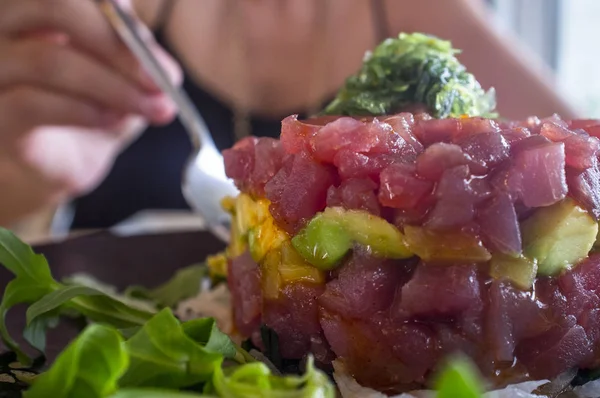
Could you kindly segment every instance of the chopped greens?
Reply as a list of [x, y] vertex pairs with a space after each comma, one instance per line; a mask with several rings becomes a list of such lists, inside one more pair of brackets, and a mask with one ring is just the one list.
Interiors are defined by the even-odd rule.
[[424, 106], [435, 118], [458, 117], [463, 115], [493, 117], [495, 106], [495, 90], [484, 91], [473, 75], [469, 73], [456, 57], [460, 51], [453, 48], [450, 42], [428, 35], [417, 33], [411, 34], [401, 33], [398, 38], [386, 40], [366, 55], [361, 69], [354, 75], [348, 78], [344, 86], [338, 93], [336, 97], [326, 108], [324, 113], [331, 115], [378, 115], [391, 114], [413, 106]]

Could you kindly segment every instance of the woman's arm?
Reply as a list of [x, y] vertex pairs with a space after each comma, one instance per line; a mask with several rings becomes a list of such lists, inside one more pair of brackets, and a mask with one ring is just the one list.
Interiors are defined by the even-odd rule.
[[418, 2], [410, 1], [410, 8], [407, 1], [386, 0], [387, 13], [391, 30], [395, 33], [402, 31], [417, 31], [433, 34], [452, 41], [454, 46], [463, 50], [460, 59], [485, 87], [496, 87], [499, 113], [504, 117], [521, 119], [531, 115], [546, 116], [557, 112], [564, 118], [573, 118], [578, 116], [566, 99], [556, 89], [552, 72], [536, 55], [527, 50], [512, 36], [495, 29], [492, 14], [485, 6], [482, 0], [422, 0]]

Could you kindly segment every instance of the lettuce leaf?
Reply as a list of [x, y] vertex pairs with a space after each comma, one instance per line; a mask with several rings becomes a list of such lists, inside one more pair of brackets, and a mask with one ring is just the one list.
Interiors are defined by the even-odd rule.
[[200, 397], [207, 398], [218, 398], [217, 396], [201, 394], [197, 394], [188, 392], [183, 392], [170, 390], [158, 389], [122, 389], [115, 394], [110, 396], [110, 398], [196, 398]]
[[139, 308], [97, 289], [88, 286], [68, 285], [57, 282], [52, 275], [47, 261], [44, 256], [34, 253], [32, 248], [6, 229], [0, 228], [0, 262], [16, 276], [6, 286], [0, 307], [0, 336], [7, 347], [16, 353], [19, 361], [24, 364], [31, 364], [31, 360], [19, 346], [9, 333], [5, 321], [6, 313], [14, 306], [22, 303], [30, 305], [27, 311], [27, 325], [24, 333], [25, 339], [43, 354], [45, 348], [45, 337], [48, 328], [57, 326], [59, 315], [64, 313], [85, 315], [90, 321], [105, 323], [120, 328], [128, 328], [142, 325], [157, 312], [149, 308]]
[[[175, 318], [170, 309], [164, 309], [143, 325], [134, 336], [126, 341], [116, 328], [97, 324], [90, 325], [63, 351], [47, 373], [38, 376], [33, 385], [25, 394], [24, 398], [52, 397], [127, 398], [147, 397], [176, 398], [210, 397], [335, 398], [335, 389], [325, 374], [315, 368], [311, 357], [308, 362], [306, 374], [299, 376], [278, 376], [273, 374], [265, 364], [259, 362], [223, 367], [224, 361], [237, 355], [237, 348], [230, 339], [216, 328], [214, 320], [207, 318], [181, 323]], [[184, 388], [193, 388], [195, 392], [180, 392]]]
[[178, 270], [172, 278], [163, 284], [153, 289], [149, 289], [139, 286], [131, 286], [125, 293], [129, 296], [142, 299], [151, 300], [155, 302], [162, 307], [173, 307], [183, 300], [197, 296], [200, 293], [202, 280], [208, 275], [208, 270], [205, 264], [197, 264]]
[[[61, 286], [53, 279], [45, 257], [34, 253], [31, 247], [22, 242], [8, 230], [0, 228], [0, 263], [16, 276], [9, 282], [5, 289], [0, 306], [0, 335], [6, 346], [17, 354], [18, 360], [24, 364], [30, 364], [31, 360], [20, 348], [8, 332], [5, 321], [6, 313], [14, 306], [21, 303], [31, 303], [39, 300]], [[45, 346], [44, 339], [40, 338], [38, 329], [43, 324], [39, 323], [30, 329], [31, 338], [41, 347]], [[50, 325], [46, 321], [43, 325]]]
[[326, 375], [315, 368], [313, 358], [309, 357], [305, 374], [301, 376], [275, 376], [264, 363], [258, 362], [247, 364], [240, 367], [225, 369], [217, 368], [214, 375], [211, 385], [207, 388], [207, 392], [214, 393], [220, 397], [230, 398], [336, 398], [336, 390]]
[[96, 398], [107, 397], [116, 391], [118, 387], [118, 380], [128, 366], [129, 360], [127, 353], [122, 343], [123, 339], [116, 329], [109, 327], [95, 324], [90, 326], [61, 353], [49, 371], [37, 377], [32, 387], [23, 394], [24, 398], [64, 398], [77, 397]]
[[198, 319], [183, 325], [177, 320], [169, 309], [164, 309], [149, 321], [132, 337], [124, 344], [131, 359], [131, 365], [120, 381], [120, 385], [124, 387], [157, 387], [178, 389], [209, 381], [216, 368], [220, 367], [224, 357], [235, 357], [236, 349], [230, 339], [215, 328], [213, 319]]

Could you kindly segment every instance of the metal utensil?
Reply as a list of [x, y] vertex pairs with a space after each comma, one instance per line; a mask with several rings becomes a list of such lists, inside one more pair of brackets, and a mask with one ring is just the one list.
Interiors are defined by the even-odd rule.
[[175, 103], [179, 112], [179, 117], [189, 136], [194, 148], [194, 152], [185, 169], [183, 177], [182, 188], [184, 196], [191, 207], [202, 215], [211, 231], [222, 240], [229, 241], [230, 216], [222, 208], [219, 201], [226, 196], [235, 196], [239, 193], [231, 180], [226, 177], [224, 169], [224, 161], [213, 140], [204, 121], [185, 92], [181, 89], [172, 84], [167, 74], [151, 51], [140, 33], [138, 23], [120, 6], [116, 0], [96, 0], [102, 10], [121, 38], [154, 79], [157, 84]]

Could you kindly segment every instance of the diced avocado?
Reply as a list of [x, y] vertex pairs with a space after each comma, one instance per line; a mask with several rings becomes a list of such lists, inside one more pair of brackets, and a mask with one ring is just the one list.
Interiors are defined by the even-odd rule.
[[374, 254], [388, 258], [397, 258], [399, 259], [411, 257], [412, 253], [409, 251], [404, 243], [402, 234], [396, 227], [389, 223], [384, 219], [373, 215], [365, 211], [357, 210], [345, 210], [341, 208], [330, 208], [325, 210], [325, 216], [339, 219], [352, 240], [371, 249]]
[[302, 231], [301, 231], [291, 240], [294, 247], [305, 260], [316, 267], [324, 270], [328, 270], [334, 268], [350, 249], [352, 245], [350, 237], [342, 224], [335, 218], [328, 217], [324, 212], [315, 216]]
[[538, 270], [537, 264], [535, 260], [531, 260], [523, 256], [516, 257], [500, 254], [493, 254], [490, 266], [490, 275], [496, 279], [506, 279], [512, 282], [518, 287], [524, 290], [529, 290], [532, 286]]
[[404, 243], [402, 235], [398, 229], [383, 219], [361, 210], [346, 210], [342, 208], [327, 208], [324, 212], [315, 216], [303, 230], [292, 239], [293, 246], [310, 264], [325, 270], [334, 268], [351, 248], [353, 242], [369, 247], [374, 254], [388, 258], [405, 258], [413, 256]]
[[587, 256], [594, 244], [598, 231], [598, 225], [588, 213], [577, 205], [570, 199], [566, 199], [551, 206], [539, 209], [521, 225], [523, 241], [524, 253], [527, 257], [538, 261], [538, 274], [545, 275], [555, 275], [575, 264]]

